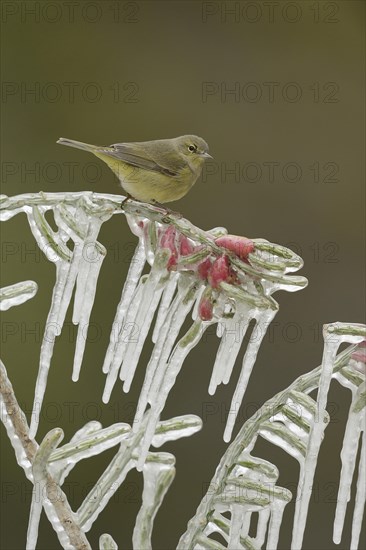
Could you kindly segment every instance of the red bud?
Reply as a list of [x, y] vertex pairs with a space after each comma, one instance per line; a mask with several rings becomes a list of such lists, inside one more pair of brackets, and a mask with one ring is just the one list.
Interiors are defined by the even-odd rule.
[[237, 256], [244, 261], [247, 260], [249, 253], [253, 252], [255, 248], [253, 241], [245, 237], [232, 235], [225, 235], [216, 239], [215, 242], [217, 245], [227, 249], [234, 253]]
[[200, 317], [203, 321], [209, 321], [212, 319], [213, 315], [213, 304], [209, 296], [204, 295], [201, 299], [198, 308], [198, 313]]
[[168, 249], [171, 253], [167, 265], [168, 270], [177, 265], [178, 252], [176, 245], [176, 230], [174, 226], [170, 225], [162, 234], [160, 240], [160, 247]]
[[197, 269], [199, 277], [204, 280], [207, 280], [212, 266], [212, 262], [211, 262], [210, 258], [207, 258], [199, 264]]
[[194, 249], [194, 247], [193, 245], [185, 235], [183, 235], [181, 236], [180, 245], [180, 252], [182, 256], [188, 255], [192, 253]]
[[223, 281], [228, 281], [231, 277], [231, 273], [229, 261], [228, 257], [226, 255], [222, 255], [216, 259], [212, 265], [212, 267], [208, 276], [209, 282], [212, 287], [215, 288]]

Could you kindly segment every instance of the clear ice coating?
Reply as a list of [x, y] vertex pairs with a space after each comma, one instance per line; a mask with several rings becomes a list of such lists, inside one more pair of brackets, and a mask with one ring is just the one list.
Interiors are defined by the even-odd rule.
[[[209, 388], [211, 395], [218, 385], [229, 381], [247, 329], [251, 319], [256, 323], [243, 361], [242, 370], [233, 399], [233, 406], [224, 435], [226, 441], [230, 440], [232, 431], [259, 348], [268, 327], [279, 307], [270, 295], [278, 289], [297, 290], [307, 284], [303, 278], [288, 277], [286, 273], [301, 268], [302, 260], [288, 250], [263, 240], [250, 242], [254, 252], [242, 261], [242, 256], [229, 256], [231, 251], [215, 245], [215, 236], [228, 233], [220, 227], [204, 233], [183, 220], [168, 226], [142, 217], [130, 216], [128, 220], [132, 231], [139, 239], [116, 313], [103, 370], [107, 375], [102, 401], [107, 403], [118, 377], [124, 382], [123, 391], [129, 392], [143, 348], [151, 328], [154, 347], [147, 367], [134, 422], [134, 431], [138, 430], [145, 411], [149, 408], [150, 414], [138, 467], [142, 469], [155, 427], [170, 391], [189, 351], [199, 342], [208, 326], [216, 322], [221, 340]], [[191, 312], [193, 323], [185, 336], [178, 341], [181, 328]], [[142, 275], [144, 264], [152, 266], [149, 273]]]
[[100, 536], [99, 543], [99, 550], [118, 550], [118, 548], [117, 544], [111, 536], [112, 535], [106, 534], [104, 534]]
[[12, 307], [19, 305], [25, 302], [34, 297], [38, 289], [38, 285], [33, 281], [26, 281], [17, 283], [0, 289], [0, 310], [5, 311]]
[[166, 493], [170, 486], [175, 476], [175, 457], [169, 453], [160, 453], [149, 453], [149, 459], [144, 463], [143, 474], [144, 482], [141, 507], [137, 516], [132, 540], [134, 549], [145, 549], [147, 550], [152, 548], [151, 541], [153, 526], [153, 521]]
[[[326, 413], [327, 397], [332, 376], [338, 347], [344, 342], [358, 344], [365, 339], [366, 334], [364, 325], [352, 325], [345, 323], [336, 323], [323, 326], [324, 347], [317, 401], [316, 419], [323, 419]], [[319, 452], [324, 433], [325, 423], [319, 420], [312, 423], [309, 437], [309, 441], [300, 474], [292, 540], [292, 548], [296, 550], [301, 549], [315, 472]], [[344, 456], [348, 460], [354, 451], [354, 441], [358, 435], [358, 422], [352, 425], [348, 422], [342, 453], [342, 476], [344, 472]], [[337, 507], [337, 512], [340, 517], [340, 525], [343, 525], [344, 518], [342, 511], [344, 504], [344, 499], [348, 500], [348, 495], [352, 479], [345, 473], [346, 481], [342, 484], [345, 488], [342, 493], [340, 488], [340, 502]], [[338, 529], [335, 533], [335, 542], [338, 538]], [[350, 417], [352, 423], [352, 411]]]
[[[124, 213], [132, 233], [139, 239], [116, 311], [103, 368], [106, 378], [102, 400], [107, 403], [119, 377], [123, 382], [123, 391], [129, 392], [142, 352], [151, 328], [154, 347], [143, 384], [134, 426], [136, 431], [146, 409], [151, 409], [141, 457], [146, 456], [157, 423], [169, 393], [188, 353], [200, 340], [208, 326], [216, 323], [221, 340], [208, 391], [213, 394], [218, 384], [229, 382], [250, 320], [256, 323], [245, 354], [231, 409], [224, 435], [224, 440], [229, 441], [260, 345], [268, 326], [279, 307], [271, 295], [279, 289], [290, 291], [299, 290], [308, 284], [305, 278], [288, 274], [302, 268], [302, 260], [288, 249], [261, 239], [254, 240], [229, 235], [223, 227], [204, 232], [188, 221], [160, 208], [131, 201], [121, 210], [119, 197], [97, 194], [47, 194], [21, 196], [19, 201], [2, 196], [2, 219], [6, 219], [22, 211], [26, 212], [31, 230], [40, 248], [56, 268], [56, 279], [41, 349], [30, 431], [31, 438], [36, 434], [56, 338], [60, 335], [75, 288], [72, 320], [78, 326], [72, 380], [78, 380], [85, 350], [87, 330], [96, 293], [98, 280], [106, 250], [97, 240], [101, 225], [115, 213]], [[25, 299], [35, 289], [29, 284], [16, 292], [18, 301]], [[190, 313], [194, 322], [186, 335], [180, 339], [180, 331]], [[48, 210], [52, 211], [57, 230], [52, 229], [45, 216]], [[144, 467], [142, 457], [138, 468]], [[145, 274], [144, 267], [151, 269]]]
[[[138, 433], [133, 432], [128, 424], [118, 423], [103, 429], [100, 423], [95, 421], [89, 422], [75, 433], [70, 442], [58, 447], [63, 437], [63, 431], [58, 427], [47, 434], [39, 447], [35, 442], [29, 440], [29, 430], [25, 416], [18, 405], [4, 366], [0, 362], [1, 388], [1, 417], [15, 451], [18, 462], [34, 485], [28, 527], [26, 549], [31, 550], [36, 548], [40, 520], [43, 507], [57, 534], [62, 547], [70, 550], [76, 548], [88, 550], [90, 546], [85, 535], [93, 523], [125, 478], [129, 470], [136, 467], [140, 454], [140, 445], [148, 417], [147, 413]], [[154, 518], [174, 477], [175, 471], [175, 457], [169, 453], [159, 452], [149, 452], [144, 463], [144, 486], [141, 510], [137, 517], [133, 537], [136, 548], [151, 548], [151, 537]], [[119, 444], [119, 450], [83, 503], [76, 514], [71, 510], [61, 487], [74, 465], [81, 460], [89, 458]], [[153, 439], [153, 446], [158, 447], [169, 441], [190, 436], [202, 428], [202, 420], [194, 415], [184, 415], [158, 423]], [[100, 539], [100, 548], [118, 548], [111, 535], [104, 534]], [[27, 454], [25, 446], [32, 445]]]
[[[123, 208], [128, 224], [138, 243], [117, 308], [103, 369], [107, 379], [102, 400], [107, 403], [118, 379], [122, 379], [124, 392], [129, 390], [150, 332], [154, 348], [147, 366], [133, 427], [120, 423], [104, 428], [98, 423], [88, 423], [77, 432], [69, 443], [55, 449], [61, 433], [47, 434], [31, 465], [2, 396], [1, 403], [3, 419], [18, 460], [28, 477], [44, 489], [48, 476], [61, 485], [76, 463], [117, 445], [117, 454], [72, 518], [87, 532], [132, 467], [142, 471], [144, 478], [143, 502], [134, 531], [134, 546], [150, 548], [153, 518], [174, 476], [174, 457], [168, 453], [150, 452], [150, 446], [158, 447], [166, 441], [194, 433], [202, 425], [196, 417], [161, 422], [160, 418], [167, 399], [188, 354], [199, 342], [208, 326], [216, 325], [220, 342], [209, 385], [209, 394], [214, 394], [218, 385], [229, 383], [246, 333], [251, 330], [224, 434], [225, 441], [230, 440], [236, 419], [263, 337], [279, 306], [272, 296], [277, 290], [296, 291], [307, 285], [306, 278], [290, 275], [302, 267], [302, 260], [287, 249], [264, 240], [230, 236], [223, 227], [204, 232], [183, 219], [161, 209], [132, 201]], [[179, 548], [261, 548], [267, 536], [267, 549], [274, 550], [277, 546], [284, 507], [291, 498], [290, 492], [276, 485], [279, 473], [273, 465], [252, 455], [258, 434], [298, 460], [300, 466], [292, 544], [294, 550], [301, 548], [316, 463], [328, 418], [326, 407], [330, 381], [333, 377], [352, 391], [352, 402], [341, 453], [342, 467], [334, 530], [334, 542], [340, 541], [356, 468], [356, 447], [361, 447], [352, 526], [351, 548], [357, 549], [365, 503], [366, 461], [365, 425], [365, 368], [360, 349], [342, 365], [338, 364], [349, 352], [336, 355], [342, 341], [361, 347], [366, 331], [362, 325], [335, 323], [325, 327], [325, 343], [322, 367], [305, 388], [303, 381], [275, 397], [271, 413], [263, 412], [256, 431], [248, 420], [228, 449], [214, 477], [211, 490], [197, 510], [179, 544]], [[21, 212], [27, 213], [31, 230], [40, 248], [56, 268], [56, 280], [42, 345], [30, 432], [31, 439], [36, 433], [56, 336], [60, 335], [74, 292], [73, 321], [78, 327], [72, 379], [78, 380], [84, 353], [87, 329], [96, 293], [98, 280], [106, 250], [97, 240], [102, 223], [121, 210], [119, 197], [97, 194], [40, 194], [11, 199], [1, 197], [1, 219], [6, 220]], [[26, 281], [0, 290], [0, 307], [5, 310], [34, 296], [38, 287], [33, 281]], [[47, 498], [41, 502], [65, 549], [73, 547], [60, 518], [60, 512]], [[40, 502], [34, 498], [31, 507], [27, 548], [35, 548], [41, 511]], [[109, 534], [100, 537], [100, 548], [117, 548], [116, 544]], [[255, 536], [248, 536], [253, 512], [259, 514]], [[44, 215], [51, 209], [58, 229], [54, 231]], [[220, 533], [226, 547], [209, 537], [214, 532]], [[306, 394], [319, 385], [317, 400], [313, 400]]]
[[[359, 371], [353, 360], [348, 368], [344, 368], [335, 374], [335, 378], [344, 386], [350, 389], [352, 393], [352, 401], [345, 431], [341, 453], [341, 461], [342, 465], [334, 524], [333, 539], [335, 543], [339, 544], [341, 540], [348, 503], [351, 499], [351, 487], [354, 477], [358, 447], [361, 447], [356, 489], [355, 505], [353, 513], [351, 549], [356, 550], [358, 547], [366, 498], [366, 391], [365, 370]], [[359, 350], [364, 352], [364, 347]], [[359, 356], [358, 351], [354, 355]], [[364, 340], [361, 345], [366, 344]]]
[[[36, 386], [30, 431], [30, 436], [34, 437], [37, 431], [39, 419], [56, 337], [60, 335], [68, 307], [69, 307], [75, 285], [76, 289], [74, 303], [73, 323], [78, 325], [78, 332], [74, 360], [73, 381], [78, 379], [86, 341], [86, 334], [90, 316], [94, 301], [99, 273], [103, 259], [106, 253], [105, 248], [96, 241], [102, 222], [100, 217], [86, 214], [82, 207], [67, 207], [61, 203], [53, 208], [55, 221], [59, 228], [56, 233], [48, 223], [45, 217], [45, 213], [48, 208], [35, 206], [27, 211], [28, 219], [31, 230], [39, 246], [49, 260], [55, 263], [56, 271], [56, 281], [53, 292], [51, 306], [48, 316], [41, 348], [39, 369]], [[69, 240], [73, 240], [73, 251], [66, 245]]]
[[[361, 451], [353, 514], [351, 546], [352, 550], [358, 548], [366, 494], [366, 450], [365, 427], [366, 391], [365, 370], [359, 363], [365, 364], [365, 348], [366, 326], [357, 324], [335, 323], [324, 327], [324, 352], [322, 365], [313, 371], [301, 376], [287, 388], [268, 401], [243, 426], [221, 460], [206, 494], [199, 505], [195, 515], [188, 523], [187, 530], [180, 539], [177, 549], [195, 548], [199, 549], [219, 548], [217, 541], [209, 537], [214, 533], [219, 533], [226, 542], [225, 548], [261, 549], [267, 536], [266, 549], [273, 550], [277, 548], [284, 509], [293, 496], [289, 491], [276, 485], [279, 473], [275, 465], [252, 455], [258, 436], [262, 437], [283, 450], [299, 462], [300, 470], [293, 527], [293, 540], [291, 546], [293, 550], [301, 548], [316, 463], [325, 429], [329, 422], [329, 416], [326, 410], [327, 395], [331, 377], [352, 391], [352, 400], [341, 453], [342, 467], [334, 528], [334, 542], [339, 543], [342, 535], [347, 504], [351, 497], [351, 486], [354, 476], [358, 445], [361, 440]], [[247, 536], [253, 511], [258, 513], [256, 536]], [[353, 344], [337, 355], [337, 351], [342, 342]], [[319, 393], [315, 402], [308, 394], [317, 388]], [[222, 514], [230, 513], [230, 519]]]

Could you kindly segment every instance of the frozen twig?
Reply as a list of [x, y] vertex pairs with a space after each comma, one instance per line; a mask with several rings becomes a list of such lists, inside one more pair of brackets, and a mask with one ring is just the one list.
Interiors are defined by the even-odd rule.
[[[0, 360], [0, 371], [1, 397], [4, 408], [2, 419], [14, 448], [19, 465], [23, 467], [28, 477], [35, 483], [42, 479], [46, 493], [39, 493], [45, 496], [43, 503], [50, 521], [59, 537], [61, 543], [69, 540], [70, 548], [89, 549], [90, 546], [84, 534], [76, 521], [67, 501], [66, 497], [60, 487], [48, 472], [44, 460], [42, 460], [43, 452], [38, 455], [39, 451], [37, 443], [29, 437], [29, 428], [25, 416], [18, 403], [11, 384], [7, 376], [6, 369]], [[60, 435], [60, 430], [53, 436], [46, 436], [43, 448], [48, 458], [48, 450], [52, 449]], [[36, 536], [34, 530], [31, 528], [32, 536]], [[33, 493], [39, 496], [38, 490]], [[69, 548], [65, 543], [64, 548]], [[32, 471], [30, 474], [30, 466]]]

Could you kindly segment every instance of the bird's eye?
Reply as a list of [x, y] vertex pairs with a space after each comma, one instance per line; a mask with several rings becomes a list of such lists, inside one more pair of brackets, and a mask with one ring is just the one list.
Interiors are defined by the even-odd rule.
[[189, 144], [188, 149], [190, 152], [195, 152], [197, 148], [195, 145], [190, 145]]

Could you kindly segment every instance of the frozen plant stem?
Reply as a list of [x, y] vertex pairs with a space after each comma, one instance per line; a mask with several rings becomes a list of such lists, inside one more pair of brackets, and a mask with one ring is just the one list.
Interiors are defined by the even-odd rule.
[[[28, 466], [33, 466], [38, 450], [38, 446], [36, 442], [29, 437], [29, 429], [26, 418], [17, 401], [10, 381], [8, 378], [4, 364], [0, 361], [0, 377], [1, 397], [4, 406], [6, 417], [3, 421], [11, 441], [15, 450], [19, 465], [27, 472]], [[52, 476], [46, 471], [44, 471], [45, 493], [48, 502], [49, 510], [47, 515], [60, 539], [66, 536], [69, 542], [69, 548], [75, 548], [82, 550], [86, 550], [91, 548], [84, 534], [76, 522], [72, 511], [63, 492]]]
[[[218, 491], [224, 486], [226, 476], [232, 465], [238, 461], [241, 454], [246, 450], [251, 449], [256, 438], [261, 424], [276, 414], [286, 402], [293, 391], [306, 393], [318, 387], [323, 367], [319, 366], [310, 372], [297, 378], [289, 387], [279, 393], [269, 400], [247, 421], [244, 424], [222, 458], [210, 483], [210, 487], [214, 488], [214, 490], [209, 489], [207, 493], [203, 498], [197, 509], [195, 516], [189, 521], [186, 532], [182, 536], [178, 544], [178, 550], [192, 550], [195, 546], [202, 531], [202, 526], [206, 525], [210, 513], [214, 506], [214, 502]], [[348, 363], [352, 354], [356, 350], [356, 345], [349, 347], [337, 356], [333, 369], [333, 373], [337, 372]]]

